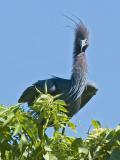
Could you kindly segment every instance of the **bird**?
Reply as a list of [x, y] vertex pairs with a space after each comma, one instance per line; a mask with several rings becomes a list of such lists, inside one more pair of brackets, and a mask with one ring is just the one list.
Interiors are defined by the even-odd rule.
[[52, 76], [51, 78], [43, 80], [39, 80], [27, 88], [25, 90], [20, 97], [18, 101], [20, 103], [28, 103], [29, 106], [33, 105], [33, 104], [35, 100], [39, 95], [38, 90], [37, 92], [36, 88], [42, 92], [44, 93], [45, 91], [45, 84], [47, 84], [47, 92], [53, 96], [61, 94], [59, 98], [59, 99], [64, 100], [67, 105], [66, 109], [67, 107], [68, 112], [67, 113], [68, 117], [72, 118], [80, 109], [84, 107], [93, 96], [97, 94], [98, 89], [94, 83], [89, 81], [88, 78], [88, 70], [86, 56], [86, 49], [88, 48], [89, 44], [89, 33], [86, 27], [81, 20], [77, 23], [73, 20], [71, 20], [75, 22], [74, 33], [75, 34], [73, 52], [73, 60], [72, 71], [71, 75], [69, 79], [59, 78], [61, 77]]

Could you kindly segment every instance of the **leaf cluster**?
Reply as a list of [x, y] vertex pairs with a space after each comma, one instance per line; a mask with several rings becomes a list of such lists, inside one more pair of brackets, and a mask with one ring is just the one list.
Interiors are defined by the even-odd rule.
[[[100, 122], [95, 120], [92, 120], [91, 124], [93, 128], [90, 132], [90, 129], [86, 138], [78, 137], [80, 138], [71, 137], [61, 133], [61, 128], [65, 127], [65, 124], [69, 126], [71, 129], [75, 130], [75, 124], [72, 123], [67, 115], [67, 109], [66, 105], [63, 101], [59, 100], [59, 94], [56, 98], [48, 94], [44, 94], [40, 93], [40, 95], [35, 101], [33, 105], [26, 110], [25, 106], [21, 104], [17, 104], [13, 106], [5, 107], [7, 106], [0, 105], [0, 159], [3, 160], [120, 160], [120, 124], [114, 129], [102, 128]], [[46, 131], [50, 126], [54, 126], [54, 131], [52, 137], [49, 137], [46, 132]]]

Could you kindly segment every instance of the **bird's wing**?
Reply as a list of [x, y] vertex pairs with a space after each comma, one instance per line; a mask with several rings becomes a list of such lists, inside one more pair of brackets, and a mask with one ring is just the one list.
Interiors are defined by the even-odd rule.
[[33, 84], [33, 86], [34, 86], [39, 90], [44, 93], [47, 87], [47, 92], [51, 94], [52, 93], [56, 91], [56, 89], [53, 78], [45, 80], [40, 80]]
[[47, 87], [48, 94], [49, 93], [52, 95], [59, 94], [59, 93], [67, 91], [68, 86], [69, 88], [70, 80], [57, 77], [52, 75], [52, 78], [45, 80], [40, 80], [37, 82], [32, 85], [34, 85], [40, 89], [40, 91], [44, 92], [45, 90], [45, 84]]
[[60, 94], [58, 93], [64, 94], [68, 93], [70, 86], [70, 80], [57, 77], [54, 78], [54, 83], [56, 87], [57, 91], [57, 94]]
[[28, 105], [30, 105], [34, 102], [35, 98], [38, 94], [37, 89], [36, 91], [35, 85], [34, 87], [33, 85], [29, 87], [25, 89], [25, 90], [20, 97], [18, 101], [20, 103], [28, 103]]
[[26, 89], [25, 90], [22, 94], [18, 101], [20, 103], [26, 102], [27, 103], [30, 105], [34, 102], [35, 99], [39, 94], [37, 90], [38, 90], [44, 93], [45, 91], [45, 85], [47, 85], [47, 92], [50, 93], [55, 92], [56, 89], [54, 83], [53, 79], [51, 78], [52, 79], [44, 80], [40, 80], [35, 83], [31, 86]]
[[47, 93], [49, 93], [54, 96], [54, 95], [61, 94], [63, 91], [64, 93], [65, 87], [65, 85], [66, 87], [68, 83], [67, 83], [69, 80], [68, 81], [64, 79], [56, 77], [53, 78], [45, 80], [40, 80], [35, 83], [31, 86], [26, 89], [22, 94], [18, 101], [20, 103], [26, 102], [27, 103], [30, 105], [34, 102], [35, 99], [39, 94], [37, 90], [37, 89], [42, 92], [44, 93], [45, 91], [45, 86], [47, 86]]
[[96, 92], [98, 91], [98, 89], [94, 83], [88, 82], [84, 90], [84, 91], [81, 96], [81, 103], [80, 101], [81, 105], [80, 108], [81, 108], [88, 103], [88, 102], [95, 94], [96, 96]]

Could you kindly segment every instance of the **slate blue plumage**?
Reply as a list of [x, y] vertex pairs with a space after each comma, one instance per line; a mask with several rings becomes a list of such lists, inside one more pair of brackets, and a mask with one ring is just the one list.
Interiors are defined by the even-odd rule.
[[87, 75], [87, 65], [86, 56], [85, 52], [88, 46], [88, 36], [89, 36], [88, 32], [86, 28], [82, 22], [81, 21], [78, 25], [76, 22], [75, 33], [74, 49], [73, 54], [73, 67], [71, 77], [70, 79], [65, 79], [57, 77], [53, 77], [47, 80], [40, 80], [35, 83], [31, 86], [26, 89], [23, 93], [18, 101], [18, 102], [22, 103], [27, 102], [29, 106], [30, 105], [33, 105], [32, 104], [37, 96], [38, 96], [38, 93], [36, 89], [37, 88], [44, 93], [45, 83], [47, 83], [48, 93], [50, 93], [52, 95], [62, 94], [60, 98], [61, 99], [65, 101], [68, 106], [67, 108], [68, 110], [68, 116], [72, 117], [72, 116], [80, 110], [96, 93], [98, 89], [96, 87], [93, 83], [88, 82]]

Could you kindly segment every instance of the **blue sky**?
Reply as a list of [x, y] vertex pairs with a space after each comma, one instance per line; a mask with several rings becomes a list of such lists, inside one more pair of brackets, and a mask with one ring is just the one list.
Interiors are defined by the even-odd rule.
[[89, 73], [89, 79], [97, 84], [99, 90], [96, 96], [77, 114], [72, 119], [77, 125], [80, 120], [80, 125], [78, 125], [78, 133], [76, 134], [68, 131], [69, 134], [78, 136], [86, 133], [87, 129], [90, 124], [91, 119], [96, 119], [100, 121], [104, 127], [114, 127], [120, 123], [120, 108], [119, 104], [120, 96], [119, 92], [120, 88], [120, 22], [120, 1], [118, 0], [113, 1], [105, 0], [98, 1], [94, 0], [91, 1], [87, 0], [64, 0], [58, 1], [54, 0], [50, 1], [30, 0], [22, 0], [18, 1], [14, 0], [0, 1], [0, 103], [7, 105], [16, 103], [23, 90], [30, 85], [40, 79], [49, 78], [49, 74], [50, 74], [65, 78], [69, 78], [71, 73], [73, 44], [74, 38], [74, 33], [71, 29], [64, 27], [68, 25], [74, 26], [74, 24], [62, 15], [65, 14], [71, 17], [71, 13], [81, 18], [89, 30], [90, 34], [90, 44], [86, 54], [87, 54]]

